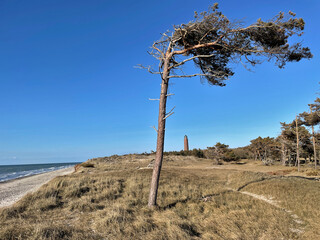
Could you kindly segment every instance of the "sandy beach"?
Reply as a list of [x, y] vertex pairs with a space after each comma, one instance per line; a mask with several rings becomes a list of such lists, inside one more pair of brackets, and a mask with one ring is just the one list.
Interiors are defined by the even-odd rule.
[[8, 206], [14, 203], [22, 198], [26, 194], [30, 192], [36, 191], [39, 187], [48, 182], [55, 177], [72, 173], [74, 171], [74, 167], [70, 167], [68, 168], [62, 169], [54, 171], [22, 178], [13, 180], [6, 182], [0, 183], [0, 208], [3, 207]]

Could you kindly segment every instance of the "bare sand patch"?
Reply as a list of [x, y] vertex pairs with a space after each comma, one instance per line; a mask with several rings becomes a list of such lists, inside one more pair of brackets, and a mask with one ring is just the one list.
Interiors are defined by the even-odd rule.
[[40, 174], [22, 178], [8, 181], [6, 182], [0, 183], [0, 208], [2, 207], [9, 206], [14, 203], [21, 199], [27, 193], [36, 191], [39, 187], [48, 182], [55, 177], [72, 173], [74, 171], [74, 167], [70, 167], [68, 168], [62, 169], [50, 172]]

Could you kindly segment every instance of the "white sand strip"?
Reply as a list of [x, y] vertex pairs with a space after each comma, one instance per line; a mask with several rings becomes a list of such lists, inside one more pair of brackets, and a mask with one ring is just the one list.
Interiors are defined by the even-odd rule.
[[22, 198], [26, 194], [30, 192], [36, 191], [39, 187], [48, 182], [55, 177], [64, 175], [72, 173], [74, 171], [74, 167], [70, 167], [68, 168], [62, 169], [54, 171], [26, 177], [18, 179], [7, 181], [9, 182], [0, 183], [0, 208], [3, 207], [8, 206], [16, 202]]

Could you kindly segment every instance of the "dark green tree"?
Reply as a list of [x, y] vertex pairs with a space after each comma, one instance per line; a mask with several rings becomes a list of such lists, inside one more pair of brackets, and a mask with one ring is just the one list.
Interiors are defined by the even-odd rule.
[[249, 146], [244, 146], [246, 147], [242, 147], [234, 148], [232, 149], [235, 155], [240, 159], [249, 159], [251, 154], [251, 152], [249, 148]]
[[224, 144], [219, 142], [217, 142], [215, 146], [211, 147], [207, 147], [207, 149], [205, 152], [205, 154], [207, 158], [215, 160], [216, 165], [217, 164], [221, 164], [223, 160], [224, 161], [228, 162], [229, 161], [234, 161], [239, 160], [239, 157], [234, 153], [232, 149], [229, 148], [229, 145]]
[[291, 164], [292, 160], [292, 153], [294, 152], [295, 134], [294, 129], [293, 129], [291, 124], [288, 124], [284, 122], [280, 122], [281, 126], [281, 134], [279, 138], [279, 142], [281, 143], [281, 160], [284, 166], [286, 163], [288, 159], [289, 166]]
[[[281, 12], [273, 18], [266, 21], [259, 19], [251, 25], [245, 26], [239, 22], [232, 22], [218, 10], [218, 4], [214, 4], [209, 10], [195, 15], [194, 20], [188, 23], [175, 26], [172, 32], [166, 32], [160, 40], [153, 43], [152, 49], [149, 53], [158, 60], [158, 66], [156, 71], [151, 66], [141, 67], [146, 69], [151, 73], [161, 75], [161, 91], [159, 101], [159, 109], [157, 137], [156, 157], [151, 182], [148, 206], [153, 208], [156, 204], [159, 180], [163, 157], [165, 130], [165, 123], [167, 118], [173, 114], [173, 110], [167, 112], [166, 107], [168, 92], [169, 81], [173, 78], [186, 78], [198, 76], [203, 80], [207, 81], [210, 85], [225, 86], [225, 80], [234, 75], [231, 65], [235, 63], [242, 63], [245, 65], [254, 66], [261, 63], [265, 60], [274, 62], [279, 68], [283, 68], [287, 62], [297, 62], [304, 58], [308, 59], [312, 57], [310, 50], [299, 42], [290, 44], [289, 41], [293, 36], [300, 37], [303, 32], [305, 23], [302, 18], [296, 18], [294, 13], [291, 12], [287, 15]], [[181, 66], [193, 62], [200, 71], [188, 74], [182, 71]]]
[[263, 138], [259, 136], [258, 138], [251, 140], [250, 148], [252, 151], [254, 155], [255, 160], [259, 160], [263, 162], [265, 165], [269, 165], [273, 163], [274, 159], [274, 157], [279, 151], [279, 146], [275, 139], [269, 137]]

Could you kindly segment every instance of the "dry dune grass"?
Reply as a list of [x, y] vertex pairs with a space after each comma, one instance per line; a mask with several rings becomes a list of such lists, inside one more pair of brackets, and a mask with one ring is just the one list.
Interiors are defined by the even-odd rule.
[[[319, 227], [320, 220], [318, 203], [320, 199], [318, 182], [308, 180], [292, 178], [282, 178], [261, 173], [243, 172], [227, 169], [207, 169], [211, 161], [192, 157], [167, 156], [161, 177], [158, 201], [159, 207], [153, 211], [146, 207], [152, 169], [142, 169], [152, 160], [153, 156], [137, 155], [129, 155], [95, 159], [89, 162], [94, 163], [94, 168], [82, 168], [76, 173], [67, 176], [59, 177], [44, 185], [37, 192], [28, 195], [11, 207], [0, 210], [0, 239], [253, 239], [318, 239], [320, 235], [315, 227]], [[292, 215], [282, 209], [255, 198], [241, 193], [242, 189], [257, 194], [275, 196], [285, 208], [294, 211], [303, 221], [303, 232], [293, 231], [298, 228], [297, 223]]]
[[293, 177], [291, 178], [277, 178], [269, 179], [265, 181], [253, 184], [246, 186], [243, 190], [259, 194], [267, 195], [276, 197], [279, 201], [279, 205], [285, 208], [290, 210], [307, 224], [307, 226], [303, 235], [305, 239], [320, 239], [320, 206], [319, 202], [320, 198], [320, 182], [306, 179], [302, 178]]

